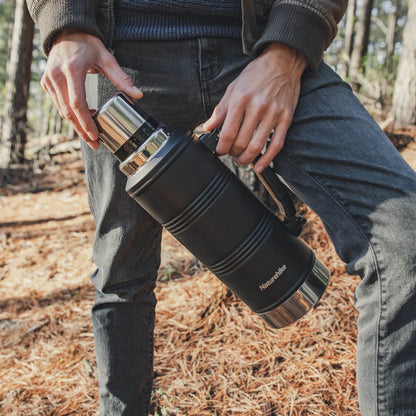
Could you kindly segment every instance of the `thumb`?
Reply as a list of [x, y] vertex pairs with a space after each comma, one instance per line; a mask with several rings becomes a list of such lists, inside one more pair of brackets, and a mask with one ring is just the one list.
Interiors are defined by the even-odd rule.
[[111, 54], [107, 59], [106, 65], [103, 65], [104, 70], [103, 72], [118, 89], [124, 92], [129, 96], [134, 99], [138, 99], [142, 98], [143, 94], [141, 90], [135, 86], [131, 78], [127, 74], [120, 66], [115, 58]]

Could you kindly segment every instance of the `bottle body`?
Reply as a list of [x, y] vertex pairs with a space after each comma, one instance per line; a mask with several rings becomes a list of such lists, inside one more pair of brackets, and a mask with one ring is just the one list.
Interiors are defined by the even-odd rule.
[[[285, 326], [305, 314], [305, 306], [289, 312], [286, 307], [280, 308], [285, 302], [294, 303], [292, 298], [307, 280], [318, 263], [312, 250], [299, 239], [289, 232], [280, 220], [264, 206], [226, 166], [187, 131], [175, 131], [155, 157], [128, 179], [126, 191], [151, 215], [170, 232], [255, 312], [262, 316], [274, 327]], [[314, 283], [320, 293], [325, 289], [327, 281], [323, 273], [322, 279]], [[306, 309], [311, 308], [307, 301]], [[272, 314], [273, 320], [268, 319]]]

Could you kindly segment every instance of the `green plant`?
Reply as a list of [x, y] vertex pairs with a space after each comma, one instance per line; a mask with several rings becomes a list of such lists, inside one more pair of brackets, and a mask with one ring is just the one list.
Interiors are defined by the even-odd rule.
[[180, 414], [180, 410], [174, 407], [172, 403], [175, 397], [171, 395], [171, 388], [166, 393], [160, 388], [156, 389], [158, 390], [152, 392], [151, 400], [155, 406], [155, 410], [153, 416], [167, 416], [178, 415]]

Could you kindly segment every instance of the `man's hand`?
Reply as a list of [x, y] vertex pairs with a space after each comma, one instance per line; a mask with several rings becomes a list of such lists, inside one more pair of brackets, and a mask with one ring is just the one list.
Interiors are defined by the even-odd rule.
[[88, 34], [64, 30], [59, 33], [55, 40], [48, 57], [46, 68], [41, 81], [42, 88], [50, 95], [62, 117], [72, 122], [79, 135], [95, 150], [99, 147], [97, 127], [92, 119], [86, 100], [85, 81], [87, 73], [104, 73], [117, 88], [133, 98], [140, 99], [143, 93], [135, 86], [130, 78], [121, 68], [114, 57], [97, 37]]
[[235, 157], [237, 164], [249, 164], [256, 158], [263, 149], [272, 131], [274, 132], [267, 150], [255, 165], [255, 170], [260, 172], [269, 165], [275, 156], [283, 146], [286, 134], [290, 126], [298, 102], [300, 91], [300, 80], [303, 72], [307, 65], [305, 58], [292, 48], [278, 43], [274, 43], [269, 45], [261, 55], [252, 61], [228, 87], [223, 97], [215, 109], [210, 119], [204, 124], [204, 128], [209, 131], [222, 126], [220, 137], [216, 150], [219, 155], [229, 154]]

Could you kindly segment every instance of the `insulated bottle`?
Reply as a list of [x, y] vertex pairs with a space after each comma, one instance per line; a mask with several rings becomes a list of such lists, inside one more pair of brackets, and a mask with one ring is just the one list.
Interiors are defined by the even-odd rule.
[[[317, 303], [328, 283], [329, 273], [312, 251], [296, 234], [288, 221], [282, 221], [257, 198], [224, 164], [214, 153], [216, 138], [214, 132], [200, 137], [185, 129], [171, 130], [155, 121], [136, 104], [119, 92], [98, 109], [93, 117], [99, 129], [99, 138], [120, 162], [120, 169], [127, 177], [126, 191], [130, 196], [192, 253], [216, 276], [256, 313], [275, 329], [289, 325], [300, 318]], [[276, 177], [269, 167], [268, 177]]]

